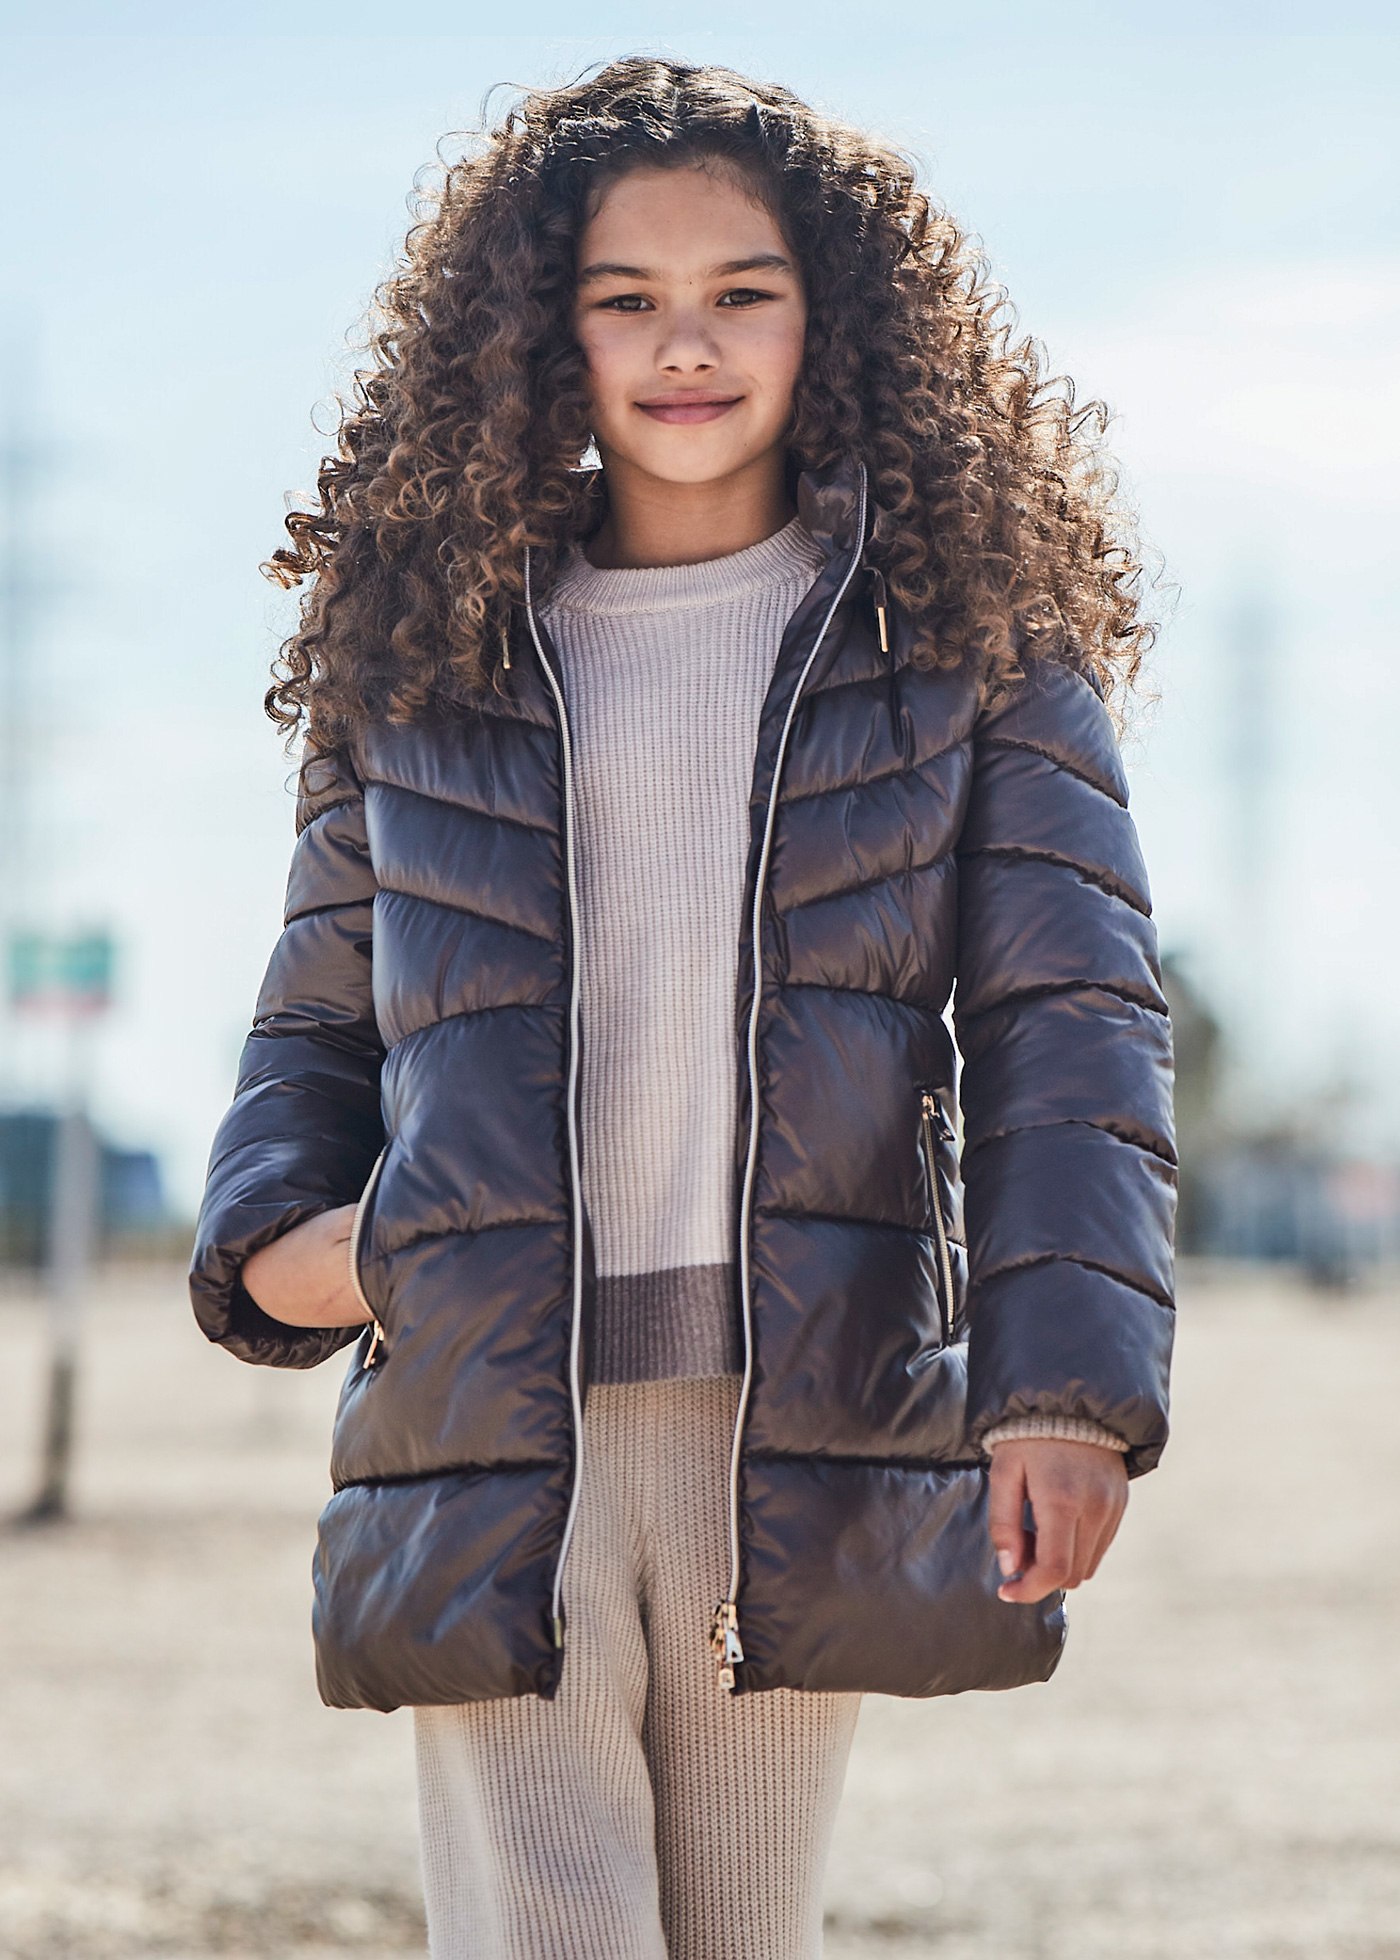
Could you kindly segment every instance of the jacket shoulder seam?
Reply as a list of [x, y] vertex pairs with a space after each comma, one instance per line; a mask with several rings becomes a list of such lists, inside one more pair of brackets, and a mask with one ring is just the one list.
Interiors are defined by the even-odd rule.
[[336, 811], [363, 803], [363, 793], [359, 790], [353, 790], [327, 801], [315, 802], [308, 798], [297, 821], [297, 835], [301, 836], [310, 827]]
[[1021, 737], [989, 733], [979, 738], [979, 745], [985, 749], [995, 747], [1018, 750], [1037, 755], [1055, 767], [1092, 787], [1119, 809], [1127, 809], [1127, 802], [1097, 776], [1043, 745]]

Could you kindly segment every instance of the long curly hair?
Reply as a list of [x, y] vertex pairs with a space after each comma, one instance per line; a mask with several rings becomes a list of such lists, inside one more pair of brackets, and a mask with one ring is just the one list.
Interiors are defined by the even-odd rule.
[[318, 469], [319, 507], [286, 515], [289, 539], [260, 569], [286, 588], [310, 578], [296, 631], [280, 646], [265, 704], [270, 717], [322, 755], [341, 749], [372, 716], [407, 721], [461, 708], [497, 682], [501, 645], [522, 590], [522, 546], [531, 544], [533, 577], [545, 592], [569, 542], [597, 526], [600, 472], [578, 467], [589, 440], [589, 386], [572, 323], [577, 242], [606, 187], [629, 169], [708, 162], [735, 172], [771, 212], [803, 274], [809, 322], [788, 441], [790, 466], [818, 467], [851, 450], [865, 457], [878, 524], [868, 555], [913, 627], [912, 657], [923, 665], [970, 665], [983, 705], [993, 705], [1025, 674], [1025, 658], [1060, 658], [1094, 674], [1122, 732], [1121, 705], [1160, 626], [1142, 614], [1143, 560], [1102, 439], [1110, 414], [1098, 399], [1076, 406], [1072, 381], [1046, 375], [1039, 342], [1012, 339], [1013, 308], [963, 229], [917, 185], [915, 167], [900, 151], [810, 107], [787, 89], [719, 67], [632, 55], [561, 86], [529, 89], [495, 126], [472, 131], [471, 154], [451, 164], [370, 305], [369, 368], [356, 373], [332, 455]]

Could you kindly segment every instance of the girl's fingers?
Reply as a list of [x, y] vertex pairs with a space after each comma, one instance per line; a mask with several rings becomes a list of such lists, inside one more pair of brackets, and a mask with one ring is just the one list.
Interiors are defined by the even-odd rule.
[[1078, 1443], [1053, 1444], [1036, 1439], [1022, 1450], [1008, 1443], [994, 1449], [990, 1497], [991, 1534], [1002, 1561], [1003, 1580], [997, 1595], [1011, 1603], [1034, 1603], [1056, 1590], [1071, 1590], [1093, 1576], [1117, 1529], [1126, 1505], [1126, 1486], [1121, 1463], [1107, 1452]]
[[1032, 1603], [1069, 1584], [1075, 1561], [1079, 1514], [1071, 1507], [1045, 1507], [1037, 1515], [1037, 1529], [1032, 1538], [1032, 1562], [1019, 1581], [1008, 1583], [999, 1588], [998, 1596], [1013, 1603]]
[[1004, 1582], [1013, 1574], [1021, 1574], [1030, 1555], [1029, 1535], [1024, 1527], [1025, 1479], [1023, 1468], [1008, 1458], [998, 1462], [998, 1452], [993, 1451], [990, 1477], [988, 1523], [990, 1536]]

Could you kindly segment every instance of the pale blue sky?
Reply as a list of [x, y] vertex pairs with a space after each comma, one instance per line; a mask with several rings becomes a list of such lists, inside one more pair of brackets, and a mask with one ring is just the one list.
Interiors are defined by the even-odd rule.
[[[814, 7], [706, 12], [703, 32], [675, 13], [589, 9], [599, 34], [577, 37], [578, 10], [536, 6], [518, 38], [450, 32], [469, 12], [420, 6], [408, 36], [362, 6], [297, 10], [297, 35], [269, 32], [286, 11], [246, 6], [239, 34], [175, 33], [189, 8], [128, 8], [128, 34], [91, 34], [97, 8], [55, 12], [68, 32], [4, 38], [0, 411], [19, 409], [54, 457], [30, 507], [37, 566], [67, 585], [44, 618], [35, 683], [42, 914], [54, 925], [109, 918], [123, 937], [121, 997], [98, 1042], [99, 1110], [118, 1136], [162, 1150], [178, 1196], [192, 1203], [279, 915], [293, 821], [286, 765], [260, 699], [293, 608], [256, 570], [280, 539], [285, 496], [307, 493], [351, 360], [347, 345], [410, 220], [411, 183], [447, 132], [474, 124], [487, 86], [563, 79], [586, 63], [636, 49], [706, 58], [772, 77], [914, 151], [932, 188], [976, 235], [1052, 365], [1116, 410], [1111, 438], [1143, 526], [1183, 593], [1151, 664], [1160, 697], [1125, 750], [1164, 949], [1180, 951], [1234, 1021], [1245, 1085], [1279, 1107], [1351, 1080], [1345, 1127], [1358, 1143], [1400, 1148], [1396, 777], [1395, 380], [1400, 274], [1395, 117], [1398, 45], [1379, 8], [1329, 8], [1327, 33], [1297, 31], [1302, 10], [1181, 8], [1107, 7], [955, 9]], [[1260, 679], [1241, 689], [1229, 648], [1252, 631]], [[1260, 793], [1242, 800], [1237, 765], [1255, 746]], [[28, 1080], [38, 1086], [55, 1061], [32, 1040]]]

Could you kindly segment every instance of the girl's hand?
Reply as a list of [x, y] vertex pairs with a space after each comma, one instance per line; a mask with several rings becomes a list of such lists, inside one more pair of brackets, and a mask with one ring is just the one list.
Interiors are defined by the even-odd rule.
[[[1035, 1603], [1056, 1589], [1072, 1589], [1093, 1576], [1117, 1530], [1127, 1503], [1128, 1481], [1122, 1453], [1093, 1443], [1038, 1437], [1002, 1442], [991, 1452], [989, 1530], [1004, 1577], [997, 1597], [1013, 1603]], [[1037, 1528], [1028, 1532], [1023, 1523], [1024, 1501], [1029, 1497]]]
[[351, 1282], [348, 1253], [351, 1227], [357, 1207], [353, 1204], [330, 1209], [302, 1222], [253, 1254], [244, 1263], [241, 1276], [249, 1293], [267, 1315], [292, 1326], [335, 1327], [368, 1324], [371, 1318], [359, 1302]]

